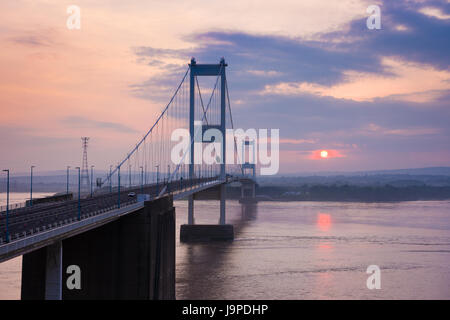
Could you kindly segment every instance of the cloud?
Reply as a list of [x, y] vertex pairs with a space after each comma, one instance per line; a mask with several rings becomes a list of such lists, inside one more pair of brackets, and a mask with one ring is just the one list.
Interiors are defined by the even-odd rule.
[[182, 56], [182, 50], [171, 49], [157, 48], [141, 46], [140, 47], [136, 47], [134, 50], [136, 55], [138, 56], [147, 57], [157, 57], [158, 59], [163, 58], [181, 58]]
[[450, 14], [447, 14], [443, 12], [440, 8], [430, 7], [424, 7], [420, 9], [419, 12], [431, 17], [436, 18], [441, 20], [445, 20], [450, 19]]
[[33, 30], [23, 31], [15, 31], [6, 39], [11, 43], [31, 47], [39, 48], [40, 47], [52, 47], [60, 42], [60, 34], [53, 28], [37, 28]]
[[247, 70], [246, 72], [256, 76], [267, 77], [273, 77], [277, 76], [278, 77], [284, 75], [281, 72], [273, 70]]
[[122, 133], [136, 133], [136, 130], [125, 125], [120, 123], [114, 122], [98, 121], [78, 116], [70, 116], [63, 119], [63, 123], [70, 126], [78, 128], [93, 128], [110, 130], [115, 131]]
[[[402, 60], [431, 65], [437, 69], [446, 70], [449, 68], [448, 52], [450, 51], [450, 40], [448, 36], [450, 25], [448, 20], [437, 19], [434, 17], [421, 13], [422, 9], [427, 6], [425, 2], [403, 1], [383, 1], [381, 5], [382, 25], [382, 30], [368, 30], [364, 25], [364, 19], [351, 21], [349, 30], [329, 33], [324, 36], [323, 40], [331, 39], [336, 36], [344, 36], [357, 39], [349, 45], [344, 43], [335, 45], [337, 49], [344, 50], [349, 49], [358, 51], [361, 55], [376, 57], [382, 57], [397, 56]], [[438, 7], [442, 11], [448, 11], [448, 3], [445, 1], [433, 1], [434, 7]], [[402, 26], [399, 31], [398, 25]]]
[[410, 30], [407, 26], [399, 24], [400, 25], [396, 25], [395, 28], [395, 30], [400, 31], [406, 31]]
[[358, 72], [349, 70], [343, 72], [345, 81], [328, 86], [307, 82], [283, 82], [273, 85], [266, 85], [261, 94], [297, 95], [302, 94], [311, 94], [319, 96], [329, 96], [338, 99], [347, 99], [357, 101], [373, 101], [378, 98], [384, 98], [388, 97], [398, 100], [403, 100], [420, 103], [430, 102], [449, 92], [450, 88], [450, 72], [436, 69], [427, 65], [414, 63], [410, 63], [392, 58], [382, 58], [382, 65], [386, 71], [379, 74]]
[[316, 140], [312, 139], [281, 139], [279, 140], [280, 144], [292, 144], [296, 145], [301, 144], [312, 144], [317, 142]]
[[[243, 100], [253, 91], [259, 90], [267, 84], [272, 84], [277, 78], [282, 77], [286, 80], [299, 81], [297, 80], [311, 81], [326, 85], [332, 84], [341, 81], [345, 70], [352, 69], [367, 72], [376, 72], [380, 70], [379, 62], [371, 58], [351, 53], [341, 52], [331, 49], [323, 48], [315, 42], [303, 41], [280, 36], [252, 35], [239, 32], [209, 32], [191, 35], [191, 38], [198, 43], [197, 47], [184, 49], [170, 50], [148, 47], [141, 47], [136, 51], [141, 63], [154, 60], [157, 53], [161, 51], [162, 57], [158, 58], [158, 67], [162, 68], [166, 65], [176, 62], [179, 67], [162, 69], [160, 73], [143, 82], [132, 85], [133, 92], [138, 93], [140, 97], [154, 99], [153, 95], [168, 84], [173, 87], [177, 84], [190, 57], [196, 57], [198, 63], [214, 63], [224, 56], [229, 64], [228, 73], [230, 84], [233, 83], [234, 92], [238, 94], [237, 100]], [[209, 42], [202, 42], [207, 38]]]
[[[446, 22], [419, 13], [424, 4], [406, 1], [390, 2], [382, 2], [382, 30], [368, 30], [365, 21], [366, 17], [357, 17], [343, 29], [317, 33], [307, 38], [290, 37], [271, 34], [254, 34], [232, 31], [215, 31], [192, 34], [188, 37], [197, 46], [178, 49], [167, 49], [147, 47], [139, 47], [136, 52], [142, 58], [153, 59], [158, 55], [167, 60], [166, 65], [175, 61], [185, 66], [189, 56], [196, 56], [199, 63], [215, 61], [223, 55], [231, 65], [230, 71], [240, 75], [233, 80], [239, 101], [249, 100], [243, 96], [263, 91], [284, 94], [306, 93], [358, 101], [372, 101], [379, 98], [390, 97], [391, 99], [423, 103], [438, 99], [447, 93], [448, 87], [450, 41], [448, 36], [449, 26]], [[167, 74], [162, 74], [161, 82], [180, 70], [167, 70]], [[158, 88], [151, 85], [141, 97], [149, 97], [148, 92]], [[418, 77], [424, 80], [425, 86], [415, 81]]]
[[43, 46], [48, 46], [50, 45], [47, 39], [36, 36], [30, 35], [26, 36], [19, 36], [11, 38], [10, 37], [10, 41], [15, 42], [13, 43], [19, 44], [36, 47]]
[[374, 134], [391, 135], [406, 136], [431, 135], [435, 135], [441, 133], [441, 129], [437, 128], [415, 127], [411, 128], [412, 127], [406, 128], [384, 128], [380, 126], [373, 123], [371, 123], [362, 130], [361, 134]]

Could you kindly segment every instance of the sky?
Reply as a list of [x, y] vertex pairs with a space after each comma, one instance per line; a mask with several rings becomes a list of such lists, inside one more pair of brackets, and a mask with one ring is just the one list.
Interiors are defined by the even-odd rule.
[[[81, 136], [90, 136], [89, 163], [105, 169], [119, 160], [145, 133], [165, 106], [184, 73], [192, 56], [200, 63], [216, 63], [224, 56], [229, 65], [227, 71], [235, 128], [280, 128], [280, 173], [332, 171], [378, 170], [450, 165], [450, 159], [450, 36], [450, 1], [280, 0], [175, 1], [102, 0], [2, 0], [0, 4], [0, 167], [23, 173], [33, 164], [39, 170], [63, 170], [67, 165], [76, 166], [81, 164]], [[81, 8], [81, 29], [67, 29], [67, 8], [72, 4]], [[368, 6], [376, 4], [381, 8], [381, 29], [367, 29]], [[321, 150], [327, 150], [327, 159], [320, 156]]]

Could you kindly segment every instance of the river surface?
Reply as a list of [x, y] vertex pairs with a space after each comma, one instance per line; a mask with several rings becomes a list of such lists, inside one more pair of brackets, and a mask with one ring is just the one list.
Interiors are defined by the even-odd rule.
[[[390, 203], [293, 202], [262, 202], [253, 206], [243, 206], [235, 201], [227, 201], [227, 221], [235, 226], [235, 241], [225, 243], [182, 244], [178, 241], [179, 226], [187, 221], [187, 202], [175, 202], [177, 216], [176, 291], [177, 299], [450, 299], [450, 201], [425, 201]], [[20, 295], [20, 279], [21, 257], [0, 264], [0, 299], [18, 299]], [[217, 223], [219, 215], [218, 201], [195, 201], [195, 223], [202, 224]], [[381, 289], [368, 290], [366, 283], [369, 276], [366, 272], [369, 265], [378, 265], [381, 275]]]

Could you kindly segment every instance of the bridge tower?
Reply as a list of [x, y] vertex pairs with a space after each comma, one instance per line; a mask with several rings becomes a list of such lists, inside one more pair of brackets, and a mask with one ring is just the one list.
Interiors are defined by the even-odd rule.
[[88, 192], [90, 187], [89, 175], [88, 168], [87, 149], [88, 145], [89, 137], [82, 137], [83, 158], [82, 159], [81, 180], [81, 188], [82, 192]]
[[[193, 57], [190, 63], [190, 90], [189, 129], [191, 138], [195, 136], [195, 93], [196, 77], [203, 76], [213, 76], [220, 77], [220, 123], [203, 125], [201, 135], [201, 142], [212, 142], [210, 141], [203, 141], [203, 132], [209, 129], [216, 129], [220, 131], [222, 136], [220, 171], [220, 179], [226, 182], [226, 165], [225, 161], [226, 157], [226, 69], [227, 65], [224, 58], [221, 59], [219, 64], [198, 64]], [[218, 186], [218, 192], [220, 203], [220, 212], [219, 225], [194, 225], [194, 202], [195, 194], [188, 197], [188, 225], [182, 225], [180, 237], [182, 241], [215, 239], [219, 240], [223, 239], [227, 240], [232, 239], [234, 234], [232, 225], [227, 225], [225, 217], [226, 184], [223, 183]], [[194, 144], [191, 144], [190, 154], [189, 175], [191, 179], [195, 178], [195, 152]], [[197, 136], [193, 141], [197, 141]]]
[[[247, 153], [249, 155], [249, 160], [244, 162], [242, 166], [243, 175], [243, 179], [241, 181], [241, 197], [238, 202], [245, 204], [252, 203], [256, 203], [256, 182], [256, 164], [255, 166], [256, 158], [256, 145], [255, 140], [245, 140], [242, 146], [242, 155], [245, 157]], [[252, 155], [250, 158], [250, 146], [252, 150]], [[245, 152], [245, 147], [248, 147], [248, 153]]]

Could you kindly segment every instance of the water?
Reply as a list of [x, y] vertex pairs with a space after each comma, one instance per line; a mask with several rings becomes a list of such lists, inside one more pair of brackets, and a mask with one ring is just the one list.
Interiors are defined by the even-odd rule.
[[[450, 299], [450, 201], [386, 203], [374, 204], [352, 203], [296, 202], [272, 202], [260, 203], [255, 207], [242, 207], [238, 203], [229, 201], [227, 205], [228, 222], [235, 224], [235, 241], [231, 243], [201, 244], [177, 244], [177, 299], [184, 299]], [[218, 206], [212, 202], [196, 202], [196, 223], [216, 223], [218, 216]], [[381, 270], [381, 290], [368, 290], [366, 284], [367, 277], [366, 270], [369, 265], [378, 265]], [[186, 222], [187, 203], [178, 203], [177, 209], [178, 224]]]
[[[235, 241], [227, 243], [179, 244], [177, 235], [176, 291], [177, 299], [450, 299], [450, 201], [409, 202], [368, 204], [362, 203], [298, 202], [264, 202], [255, 206], [245, 207], [234, 201], [227, 201], [227, 221], [235, 226]], [[20, 297], [20, 278], [21, 258], [16, 258], [0, 265], [0, 299], [16, 299]], [[219, 215], [218, 201], [195, 201], [196, 223], [217, 223]], [[366, 286], [368, 265], [378, 265], [381, 270], [381, 290], [369, 290]], [[187, 202], [176, 202], [177, 228], [187, 220]]]

